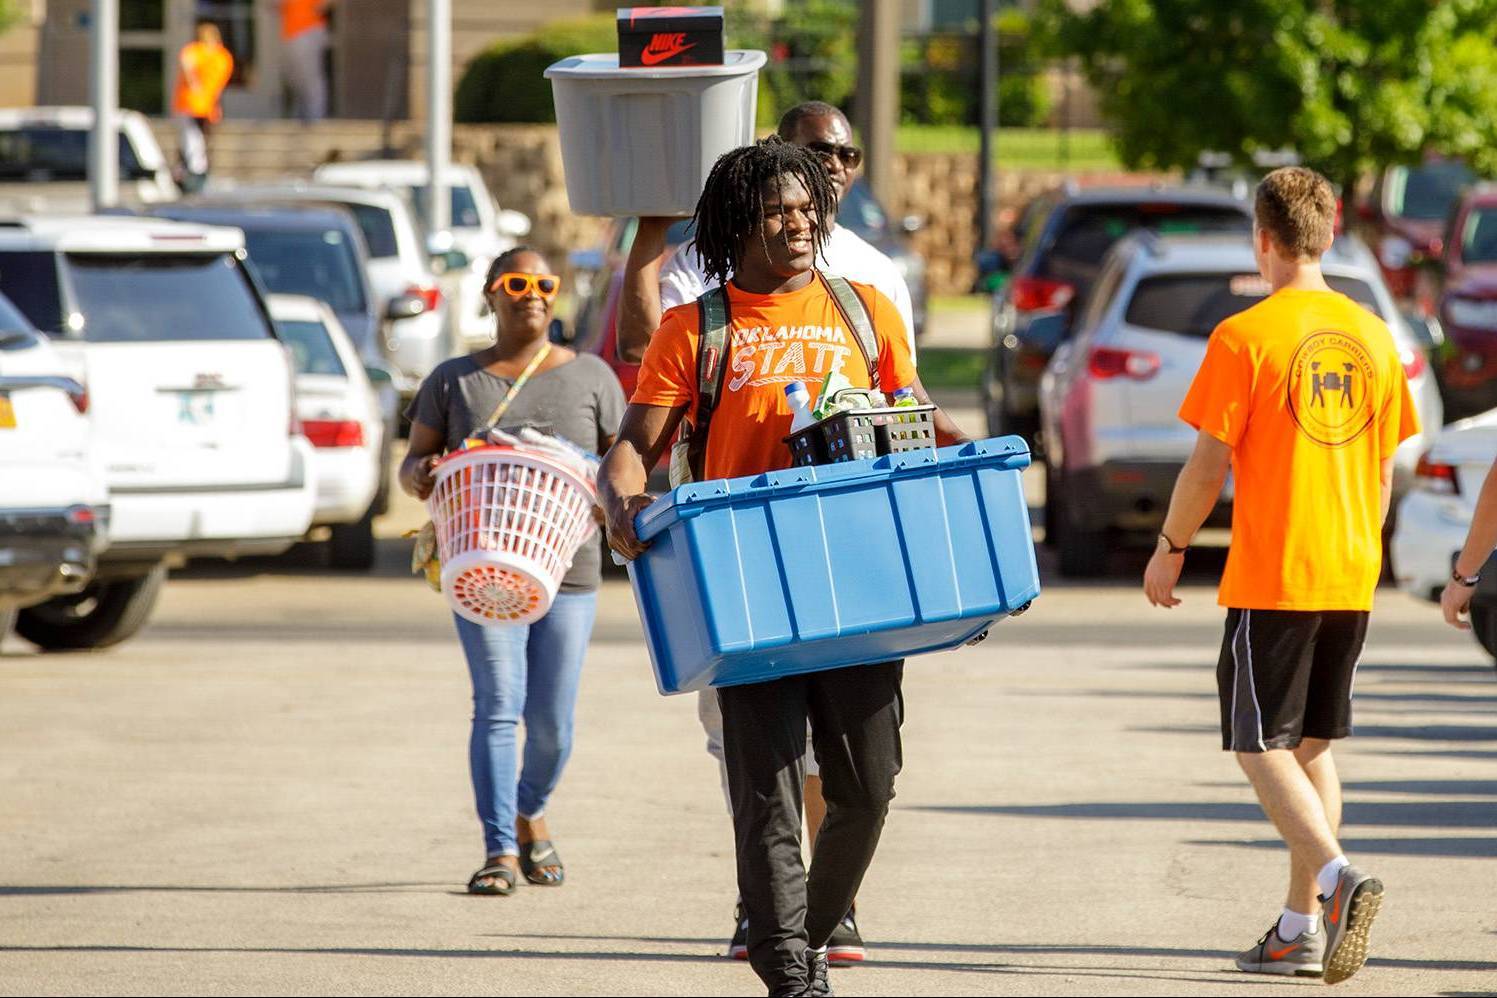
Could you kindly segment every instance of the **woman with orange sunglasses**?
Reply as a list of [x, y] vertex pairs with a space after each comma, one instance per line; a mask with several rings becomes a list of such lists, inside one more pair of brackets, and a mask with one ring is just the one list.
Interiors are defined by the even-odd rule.
[[[578, 552], [547, 615], [531, 625], [478, 625], [453, 615], [473, 683], [474, 709], [469, 747], [471, 777], [485, 844], [485, 861], [467, 884], [472, 894], [512, 894], [521, 876], [536, 885], [559, 886], [564, 882], [563, 864], [551, 840], [543, 812], [570, 755], [578, 682], [593, 623], [601, 568], [601, 545], [587, 543]], [[549, 332], [561, 282], [538, 251], [518, 246], [496, 258], [485, 277], [485, 297], [496, 323], [496, 342], [483, 350], [443, 362], [426, 378], [406, 413], [411, 425], [408, 451], [400, 470], [401, 486], [423, 501], [433, 489], [432, 465], [442, 454], [461, 448], [464, 439], [496, 426], [507, 431], [530, 427], [601, 454], [611, 445], [625, 407], [624, 393], [611, 369], [598, 356], [578, 353], [551, 342]], [[517, 749], [520, 722], [526, 731], [523, 761]]]

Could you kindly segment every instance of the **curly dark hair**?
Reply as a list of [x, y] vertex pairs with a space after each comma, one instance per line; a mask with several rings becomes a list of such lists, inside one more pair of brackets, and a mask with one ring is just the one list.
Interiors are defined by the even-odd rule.
[[492, 261], [486, 273], [483, 288], [486, 294], [495, 292], [492, 286], [494, 282], [501, 274], [505, 273], [507, 268], [516, 257], [524, 253], [532, 253], [545, 258], [538, 249], [530, 245], [520, 244], [503, 251]]
[[766, 189], [788, 176], [799, 179], [808, 193], [818, 221], [812, 233], [813, 251], [820, 257], [828, 227], [836, 213], [837, 197], [820, 158], [803, 147], [785, 142], [775, 135], [751, 145], [737, 148], [719, 157], [709, 175], [695, 211], [693, 245], [700, 258], [706, 274], [725, 286], [739, 266], [749, 237], [757, 231], [761, 239]]

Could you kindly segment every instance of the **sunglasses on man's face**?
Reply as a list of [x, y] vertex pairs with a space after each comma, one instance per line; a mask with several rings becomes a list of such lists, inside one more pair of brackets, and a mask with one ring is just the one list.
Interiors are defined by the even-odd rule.
[[855, 169], [860, 165], [863, 155], [861, 148], [849, 145], [841, 145], [818, 141], [806, 144], [806, 148], [828, 161], [835, 159], [840, 160], [843, 166], [849, 170]]
[[525, 297], [533, 290], [542, 299], [549, 300], [555, 298], [559, 291], [560, 279], [557, 275], [521, 273], [510, 272], [501, 275], [487, 288], [491, 293], [501, 291], [510, 297], [517, 299]]

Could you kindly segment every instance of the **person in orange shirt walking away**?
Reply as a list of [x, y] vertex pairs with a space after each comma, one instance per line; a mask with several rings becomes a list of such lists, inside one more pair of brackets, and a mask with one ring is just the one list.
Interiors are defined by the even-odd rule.
[[297, 113], [304, 123], [320, 122], [327, 114], [327, 87], [322, 60], [328, 44], [327, 12], [334, 0], [280, 0], [282, 39], [284, 46], [286, 73], [297, 107]]
[[179, 182], [189, 192], [201, 189], [209, 172], [207, 140], [210, 129], [222, 119], [221, 96], [233, 73], [234, 58], [223, 44], [219, 28], [211, 22], [201, 21], [196, 26], [194, 40], [183, 47], [178, 58], [178, 72], [171, 111], [178, 122], [181, 171]]
[[1286, 907], [1257, 945], [1237, 956], [1237, 968], [1251, 973], [1322, 977], [1332, 985], [1355, 974], [1366, 960], [1369, 928], [1383, 901], [1382, 882], [1348, 862], [1338, 841], [1342, 796], [1330, 743], [1351, 733], [1351, 693], [1382, 562], [1382, 527], [1388, 511], [1395, 449], [1418, 430], [1418, 419], [1391, 332], [1378, 317], [1326, 285], [1319, 260], [1332, 243], [1337, 199], [1328, 181], [1315, 171], [1294, 167], [1272, 171], [1256, 190], [1254, 236], [1257, 266], [1274, 291], [1264, 301], [1220, 323], [1208, 342], [1206, 356], [1179, 413], [1199, 433], [1195, 450], [1177, 479], [1166, 522], [1144, 577], [1146, 595], [1153, 605], [1172, 609], [1187, 546], [1216, 503], [1230, 467], [1235, 481], [1231, 546], [1218, 597], [1228, 616], [1217, 672], [1224, 749], [1234, 752], [1268, 816], [1290, 849], [1291, 875]]

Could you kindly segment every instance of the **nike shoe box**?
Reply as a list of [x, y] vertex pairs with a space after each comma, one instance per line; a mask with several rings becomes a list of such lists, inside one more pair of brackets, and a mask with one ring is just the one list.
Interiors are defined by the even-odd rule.
[[619, 8], [617, 12], [619, 67], [624, 68], [654, 68], [664, 66], [723, 66], [725, 53], [723, 8], [719, 6], [701, 7], [663, 6]]

